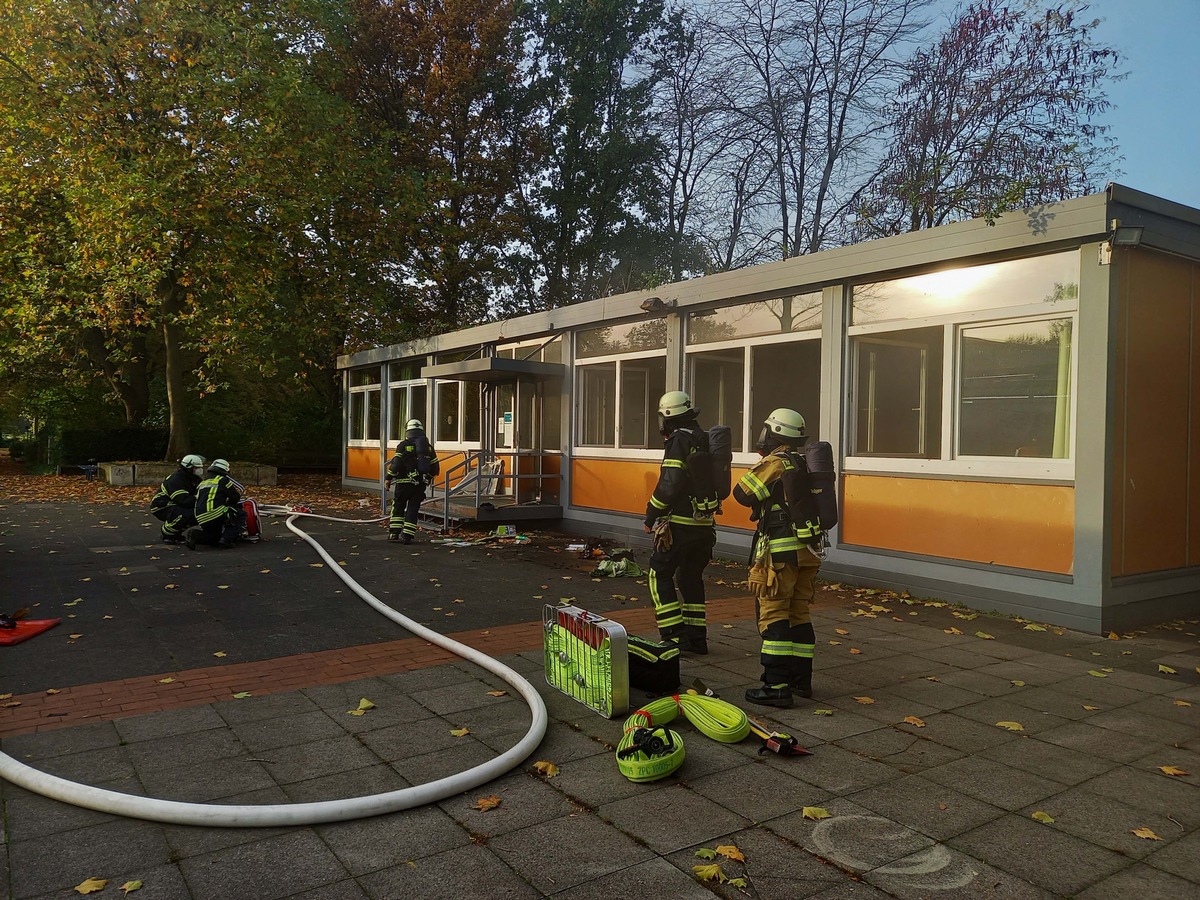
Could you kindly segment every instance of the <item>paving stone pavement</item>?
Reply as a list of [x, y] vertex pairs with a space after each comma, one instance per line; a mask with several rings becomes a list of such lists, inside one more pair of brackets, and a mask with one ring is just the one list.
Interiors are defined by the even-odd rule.
[[[0, 899], [61, 898], [90, 876], [109, 880], [101, 898], [138, 879], [142, 900], [544, 897], [913, 898], [1200, 898], [1200, 650], [1194, 622], [1116, 639], [1027, 624], [897, 595], [849, 591], [817, 609], [816, 697], [786, 710], [749, 710], [799, 738], [811, 757], [759, 756], [757, 740], [719, 745], [678, 718], [688, 757], [675, 776], [637, 785], [620, 776], [613, 757], [622, 721], [605, 719], [545, 684], [538, 638], [540, 602], [560, 599], [542, 562], [497, 553], [490, 557], [487, 583], [464, 575], [454, 592], [467, 603], [503, 584], [519, 583], [542, 599], [509, 598], [510, 647], [499, 658], [529, 678], [546, 702], [551, 724], [539, 749], [508, 774], [473, 790], [412, 810], [345, 823], [271, 829], [191, 828], [123, 818], [50, 800], [1, 781]], [[443, 777], [493, 757], [516, 743], [530, 725], [529, 709], [499, 678], [461, 659], [432, 659], [408, 669], [402, 656], [417, 646], [386, 621], [378, 627], [352, 612], [352, 645], [311, 647], [345, 654], [345, 669], [313, 669], [310, 683], [272, 684], [273, 672], [290, 671], [312, 655], [280, 638], [288, 656], [264, 653], [259, 635], [235, 668], [213, 658], [205, 627], [219, 616], [204, 597], [185, 606], [194, 616], [157, 618], [150, 633], [123, 623], [114, 644], [88, 650], [74, 682], [64, 627], [0, 653], [0, 694], [15, 682], [24, 709], [68, 683], [85, 710], [88, 684], [103, 681], [90, 718], [32, 718], [0, 729], [0, 750], [45, 772], [126, 793], [205, 803], [252, 804], [329, 800], [389, 791]], [[752, 603], [734, 591], [710, 626], [710, 655], [682, 657], [683, 684], [699, 679], [736, 704], [758, 671]], [[368, 585], [417, 586], [478, 563], [474, 550], [430, 547], [378, 569], [387, 546], [372, 534], [345, 568]], [[284, 622], [320, 615], [320, 605], [349, 602], [316, 568], [257, 586], [252, 602]], [[184, 673], [240, 672], [221, 698], [164, 693], [155, 708], [124, 710], [102, 701], [122, 689], [105, 676], [107, 658], [130, 690]], [[45, 611], [61, 616], [97, 557], [67, 541]], [[33, 554], [31, 510], [1, 505], [0, 558]], [[697, 850], [736, 846], [745, 860], [714, 858], [732, 883], [699, 882]], [[119, 618], [130, 578], [106, 560], [113, 595], [84, 601]], [[25, 580], [0, 590], [0, 607], [30, 591], [36, 561], [21, 557], [7, 572]], [[149, 671], [134, 660], [147, 633], [178, 662]], [[571, 591], [633, 592], [634, 581], [602, 583], [571, 575]], [[271, 551], [307, 565], [306, 547], [280, 536]], [[358, 649], [387, 643], [390, 666], [370, 663]], [[613, 606], [648, 634], [644, 610]], [[216, 554], [181, 556], [172, 561], [215, 566]], [[98, 511], [66, 508], [60, 514], [81, 524]], [[219, 637], [237, 647], [237, 629], [221, 618]], [[553, 761], [559, 773], [548, 779], [533, 768], [537, 760]], [[110, 512], [108, 520], [128, 531], [141, 525]], [[501, 804], [482, 812], [475, 801], [494, 794]], [[69, 627], [99, 634], [102, 618]], [[362, 716], [350, 716], [362, 697], [376, 704]], [[239, 563], [258, 571], [268, 566], [248, 555]], [[344, 532], [328, 525], [324, 537], [342, 541]], [[147, 593], [153, 573], [136, 582]]]

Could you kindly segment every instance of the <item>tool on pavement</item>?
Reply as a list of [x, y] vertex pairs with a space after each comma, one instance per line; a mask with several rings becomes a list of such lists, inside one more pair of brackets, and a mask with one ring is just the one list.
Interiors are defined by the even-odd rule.
[[759, 749], [760, 755], [770, 752], [783, 756], [802, 755], [812, 755], [811, 751], [800, 745], [794, 736], [772, 729], [765, 723], [753, 717], [747, 717], [750, 724], [750, 732], [756, 735], [763, 742]]

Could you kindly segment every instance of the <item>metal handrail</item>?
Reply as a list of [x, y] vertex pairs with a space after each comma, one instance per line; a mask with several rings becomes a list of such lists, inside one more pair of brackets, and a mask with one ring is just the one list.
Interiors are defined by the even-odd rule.
[[[483, 495], [481, 491], [485, 478], [500, 477], [501, 473], [488, 474], [484, 472], [484, 465], [493, 463], [505, 456], [511, 456], [514, 460], [523, 456], [538, 457], [561, 456], [561, 453], [538, 450], [515, 450], [500, 452], [480, 449], [463, 451], [463, 460], [441, 473], [442, 489], [442, 520], [441, 529], [443, 533], [450, 528], [450, 499], [454, 496], [460, 496], [467, 487], [473, 485], [475, 496], [475, 509], [479, 508]], [[541, 471], [530, 473], [518, 473], [514, 464], [512, 473], [505, 473], [502, 477], [517, 480], [530, 478], [541, 479], [557, 478], [561, 483], [563, 473], [546, 473]], [[451, 489], [451, 477], [461, 470], [468, 473]]]

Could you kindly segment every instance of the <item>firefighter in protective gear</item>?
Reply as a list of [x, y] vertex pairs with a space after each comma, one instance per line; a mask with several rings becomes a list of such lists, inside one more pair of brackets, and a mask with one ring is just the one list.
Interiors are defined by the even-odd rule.
[[654, 548], [648, 564], [648, 580], [661, 639], [677, 643], [682, 650], [704, 655], [708, 652], [703, 571], [711, 559], [716, 537], [714, 517], [717, 507], [716, 493], [698, 490], [688, 465], [689, 457], [702, 451], [707, 459], [709, 437], [697, 424], [698, 413], [686, 392], [670, 391], [660, 397], [658, 408], [660, 431], [665, 443], [664, 455], [657, 483], [647, 505], [644, 523], [645, 532], [654, 535]]
[[210, 464], [205, 478], [198, 487], [195, 511], [197, 524], [185, 531], [185, 539], [190, 550], [195, 548], [197, 543], [213, 545], [223, 549], [232, 548], [245, 529], [246, 514], [242, 504], [241, 486], [229, 476], [230, 464], [225, 459], [216, 459]]
[[787, 708], [793, 704], [793, 692], [810, 699], [815, 637], [810, 611], [820, 559], [810, 548], [819, 547], [822, 540], [819, 518], [808, 503], [803, 514], [792, 515], [801, 507], [788, 499], [787, 488], [810, 494], [803, 448], [807, 440], [803, 416], [790, 408], [777, 408], [766, 418], [755, 448], [763, 458], [741, 478], [732, 493], [736, 501], [752, 510], [751, 519], [757, 522], [749, 578], [751, 592], [755, 595], [761, 644], [762, 685], [745, 691], [746, 700], [755, 704]]
[[440, 472], [440, 466], [433, 446], [425, 434], [420, 420], [414, 418], [407, 421], [405, 438], [397, 445], [394, 456], [389, 460], [385, 469], [385, 489], [394, 489], [388, 539], [392, 541], [399, 540], [406, 544], [411, 544], [417, 531], [417, 517], [428, 486]]
[[188, 454], [181, 459], [178, 469], [165, 479], [151, 499], [150, 510], [153, 516], [162, 522], [161, 532], [164, 543], [183, 543], [183, 534], [186, 529], [196, 524], [195, 513], [196, 494], [204, 469], [204, 460], [200, 455]]

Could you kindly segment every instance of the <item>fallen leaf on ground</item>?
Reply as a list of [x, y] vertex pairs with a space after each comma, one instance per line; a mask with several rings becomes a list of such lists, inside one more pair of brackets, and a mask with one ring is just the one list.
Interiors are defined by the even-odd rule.
[[1018, 687], [1026, 686], [1026, 682], [1022, 680], [1013, 680], [1009, 683]]
[[1024, 731], [1024, 726], [1017, 722], [1002, 721], [994, 724], [999, 727], [1004, 728], [1007, 730], [1015, 732]]
[[1169, 776], [1189, 776], [1190, 773], [1175, 766], [1170, 765], [1159, 766], [1160, 771]]
[[465, 728], [452, 729], [450, 733], [455, 736], [461, 737], [471, 733], [470, 732], [469, 729]]
[[873, 698], [864, 696], [862, 697], [854, 697], [853, 699], [857, 702], [864, 705], [868, 705], [873, 704], [876, 702]]
[[244, 692], [239, 692], [232, 695], [234, 699], [242, 699], [247, 698], [252, 696], [252, 692], [246, 691], [242, 691]]
[[490, 795], [478, 799], [475, 804], [475, 808], [481, 811], [487, 811], [498, 807], [502, 801], [497, 795]]
[[1120, 640], [1120, 636], [1115, 632], [1110, 632], [1107, 639], [1117, 641], [1115, 640]]
[[103, 890], [109, 880], [90, 877], [73, 889], [80, 894], [88, 894]]
[[916, 716], [908, 716], [904, 718], [903, 722], [914, 726], [920, 728], [926, 727], [926, 724], [923, 720]]
[[534, 765], [534, 769], [547, 778], [552, 778], [559, 774], [560, 768], [552, 762], [545, 760], [539, 760]]
[[1089, 670], [1088, 674], [1095, 677], [1104, 678], [1108, 676], [1105, 673], [1095, 670]]
[[829, 644], [835, 646], [840, 645], [843, 643], [841, 641], [831, 640], [829, 640]]
[[1174, 705], [1181, 707], [1190, 707], [1192, 704], [1188, 701], [1177, 698], [1173, 700]]
[[736, 861], [745, 862], [745, 857], [741, 851], [734, 845], [721, 845], [716, 848], [716, 853]]
[[850, 654], [857, 655], [862, 653], [861, 649], [857, 648], [851, 648], [849, 651]]
[[166, 677], [168, 678], [159, 679], [157, 683], [163, 684], [167, 684], [172, 683], [176, 680], [172, 677]]
[[222, 658], [227, 656], [227, 653], [223, 651], [218, 651], [213, 653], [214, 657]]
[[74, 633], [69, 635], [69, 638], [74, 639], [78, 639], [83, 637], [83, 633]]
[[976, 637], [987, 640], [991, 640], [994, 639], [994, 636], [988, 633], [980, 631], [975, 632]]
[[838, 628], [834, 632], [840, 635], [845, 636], [849, 634], [849, 630]]
[[48, 695], [56, 695], [62, 692], [58, 689], [48, 689], [44, 692]]
[[724, 883], [728, 880], [719, 864], [714, 863], [705, 865], [694, 865], [693, 870], [696, 877], [700, 880], [706, 882], [715, 881], [719, 883]]
[[1050, 815], [1042, 811], [1037, 811], [1031, 814], [1031, 818], [1044, 824], [1049, 824], [1055, 821]]
[[1083, 705], [1083, 709], [1090, 711], [1097, 711], [1101, 709], [1100, 707], [1091, 705]]
[[270, 568], [267, 568], [260, 570], [260, 574], [267, 574], [271, 572]]
[[964, 633], [956, 627], [949, 627], [951, 628], [944, 629], [944, 633], [952, 635], [961, 635]]
[[1039, 625], [1031, 623], [1024, 626], [1024, 630], [1039, 632], [1043, 632], [1047, 630], [1044, 626]]
[[126, 895], [133, 891], [139, 890], [143, 886], [143, 882], [139, 880], [131, 880], [121, 885], [119, 889]]
[[364, 711], [374, 709], [377, 707], [373, 702], [366, 698], [361, 698], [357, 709]]
[[832, 817], [832, 815], [824, 808], [806, 806], [802, 808], [802, 817], [808, 819], [815, 820], [819, 820]]
[[813, 711], [813, 715], [820, 716], [830, 716], [834, 715], [834, 710], [830, 709], [817, 709]]
[[1153, 830], [1148, 827], [1139, 827], [1131, 830], [1131, 833], [1141, 838], [1149, 840], [1159, 841], [1163, 840]]
[[1166, 674], [1177, 674], [1177, 671], [1173, 668], [1167, 665], [1159, 664], [1158, 667], [1158, 672]]
[[728, 882], [729, 885], [737, 888], [744, 889], [749, 885], [745, 878], [738, 877], [738, 878], [729, 879]]
[[488, 696], [497, 697], [506, 696], [508, 691], [498, 690], [494, 690], [486, 692]]
[[694, 855], [699, 858], [710, 860], [715, 859], [717, 853], [713, 850], [708, 848], [700, 848], [695, 851]]

